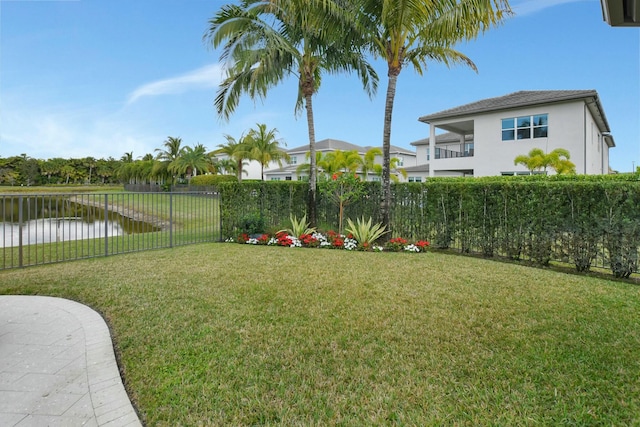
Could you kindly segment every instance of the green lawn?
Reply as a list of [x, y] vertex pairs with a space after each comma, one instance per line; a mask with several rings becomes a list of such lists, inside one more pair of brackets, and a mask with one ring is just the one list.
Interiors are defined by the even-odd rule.
[[203, 244], [176, 248], [0, 272], [0, 293], [55, 295], [78, 300], [102, 312], [111, 326], [129, 392], [148, 426], [253, 425], [640, 425], [640, 286], [448, 254], [371, 253], [226, 244]]

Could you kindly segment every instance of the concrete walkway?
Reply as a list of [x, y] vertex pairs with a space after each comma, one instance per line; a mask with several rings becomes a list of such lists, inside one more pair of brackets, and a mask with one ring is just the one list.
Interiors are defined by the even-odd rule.
[[64, 299], [40, 296], [0, 296], [0, 426], [18, 427], [35, 426], [142, 426], [124, 388], [116, 362], [109, 331], [104, 319], [95, 311], [79, 303]]

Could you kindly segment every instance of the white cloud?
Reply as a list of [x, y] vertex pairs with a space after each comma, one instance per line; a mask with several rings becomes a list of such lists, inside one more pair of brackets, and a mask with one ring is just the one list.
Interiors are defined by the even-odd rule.
[[510, 2], [511, 8], [515, 12], [516, 16], [522, 16], [532, 14], [548, 8], [563, 4], [576, 2], [593, 1], [595, 0], [521, 0], [519, 1], [514, 1]]
[[223, 68], [218, 64], [208, 65], [178, 76], [145, 84], [137, 88], [129, 95], [127, 103], [130, 104], [145, 96], [155, 96], [167, 94], [177, 94], [199, 89], [216, 87], [220, 84], [223, 73]]

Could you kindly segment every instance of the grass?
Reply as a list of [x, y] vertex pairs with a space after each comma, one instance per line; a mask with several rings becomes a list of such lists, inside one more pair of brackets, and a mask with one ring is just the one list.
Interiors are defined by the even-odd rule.
[[373, 253], [224, 244], [204, 244], [184, 247], [0, 272], [0, 293], [56, 295], [80, 301], [102, 312], [111, 327], [128, 389], [147, 426], [208, 425], [640, 425], [640, 286], [480, 259], [440, 254]]
[[102, 193], [109, 192], [123, 192], [124, 190], [122, 185], [102, 185], [98, 184], [86, 185], [65, 185], [61, 184], [59, 185], [29, 186], [0, 186], [0, 194], [41, 194], [64, 193], [89, 193], [98, 192]]

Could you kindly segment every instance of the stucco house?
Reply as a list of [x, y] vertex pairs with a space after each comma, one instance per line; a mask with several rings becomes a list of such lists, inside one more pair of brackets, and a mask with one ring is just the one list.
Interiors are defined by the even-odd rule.
[[601, 103], [596, 90], [552, 90], [548, 91], [521, 91], [498, 97], [486, 99], [420, 117], [419, 121], [430, 125], [430, 137], [410, 144], [416, 147], [417, 167], [407, 167], [408, 181], [417, 182], [433, 176], [484, 176], [530, 174], [524, 166], [514, 164], [514, 160], [518, 155], [527, 154], [532, 148], [540, 148], [547, 153], [559, 147], [568, 150], [579, 174], [609, 174], [609, 148], [616, 147]]
[[[275, 164], [270, 165], [265, 171], [265, 180], [303, 180], [308, 179], [308, 173], [303, 171], [298, 174], [298, 169], [301, 164], [309, 163], [309, 144], [286, 150], [286, 152], [289, 156], [289, 162], [281, 167]], [[336, 151], [356, 151], [363, 157], [367, 151], [375, 147], [369, 146], [361, 146], [344, 141], [335, 139], [324, 139], [316, 142], [315, 148], [317, 153], [326, 153]], [[397, 166], [400, 168], [407, 165], [411, 166], [416, 165], [416, 153], [410, 150], [395, 146], [391, 146], [390, 154], [392, 158], [398, 159]], [[365, 178], [370, 181], [375, 181], [380, 179], [377, 175], [371, 173]], [[376, 156], [374, 163], [381, 164], [381, 156]], [[397, 171], [392, 171], [392, 173], [397, 173]]]

